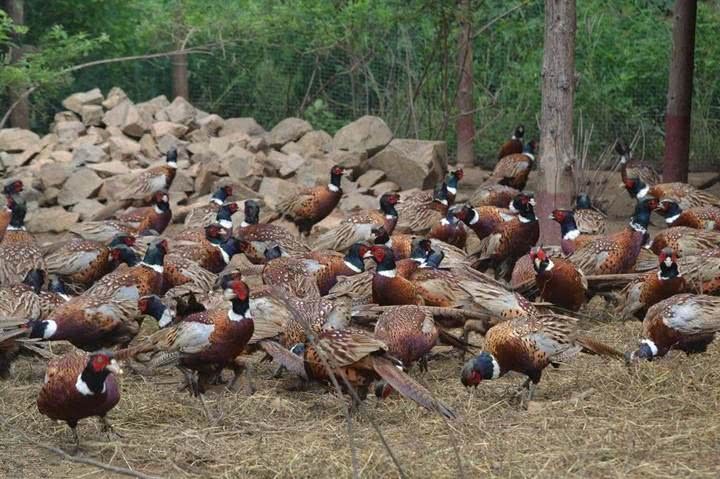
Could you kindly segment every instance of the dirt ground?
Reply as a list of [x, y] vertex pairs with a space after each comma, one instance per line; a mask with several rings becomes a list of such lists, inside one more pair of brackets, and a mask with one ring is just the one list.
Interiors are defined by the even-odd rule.
[[[379, 404], [373, 396], [352, 418], [352, 435], [361, 477], [542, 477], [720, 477], [720, 346], [716, 342], [705, 354], [689, 357], [679, 354], [629, 369], [621, 362], [583, 356], [558, 369], [548, 368], [527, 411], [511, 397], [524, 378], [513, 375], [482, 384], [475, 390], [465, 390], [458, 379], [462, 361], [446, 353], [434, 358], [426, 375], [410, 372], [457, 412], [460, 419], [450, 424], [397, 395]], [[251, 396], [219, 387], [209, 392], [205, 400], [213, 420], [206, 418], [199, 401], [175, 390], [180, 375], [173, 370], [149, 378], [127, 373], [122, 380], [122, 399], [108, 417], [122, 438], [107, 440], [95, 420], [82, 421], [79, 430], [83, 443], [80, 456], [158, 477], [189, 478], [296, 477], [352, 477], [351, 449], [345, 416], [346, 400], [317, 385], [304, 392], [289, 391], [293, 378], [272, 379], [272, 366], [254, 357], [254, 375], [257, 392]], [[44, 365], [37, 359], [20, 359], [11, 380], [0, 382], [0, 478], [69, 478], [122, 477], [89, 465], [73, 463], [40, 446], [68, 448], [72, 437], [64, 423], [54, 423], [38, 413], [34, 402], [44, 374]], [[582, 324], [589, 334], [624, 351], [636, 345], [641, 327], [640, 322], [620, 322], [600, 300], [584, 310]], [[370, 422], [378, 426], [403, 471], [397, 469]], [[626, 221], [614, 218], [613, 231]]]
[[[396, 396], [378, 404], [373, 396], [353, 418], [352, 426], [358, 464], [362, 477], [392, 477], [401, 476], [371, 425], [371, 418], [379, 427], [407, 477], [666, 477], [670, 476], [713, 477], [720, 475], [720, 348], [714, 343], [706, 354], [693, 357], [678, 355], [629, 369], [621, 362], [584, 356], [558, 369], [548, 369], [527, 411], [511, 397], [523, 378], [511, 375], [466, 391], [458, 380], [462, 361], [445, 353], [431, 361], [428, 374], [419, 377], [435, 395], [453, 407], [461, 418], [451, 424]], [[198, 401], [177, 391], [175, 371], [146, 379], [129, 373], [122, 380], [122, 400], [109, 416], [121, 438], [108, 441], [95, 420], [85, 420], [78, 428], [84, 442], [80, 455], [159, 477], [351, 477], [351, 456], [344, 413], [347, 401], [319, 386], [300, 393], [286, 390], [295, 382], [290, 378], [274, 380], [270, 364], [256, 364], [255, 377], [256, 394], [249, 396], [220, 387], [207, 394], [206, 403], [213, 420], [207, 419]], [[64, 424], [54, 423], [38, 413], [34, 402], [45, 370], [38, 360], [23, 359], [16, 365], [14, 378], [0, 384], [0, 477], [42, 478], [116, 477], [94, 467], [71, 463], [37, 444], [69, 448], [70, 432]], [[585, 319], [584, 324], [592, 335], [624, 350], [636, 344], [640, 323]], [[589, 309], [590, 316], [603, 316]]]

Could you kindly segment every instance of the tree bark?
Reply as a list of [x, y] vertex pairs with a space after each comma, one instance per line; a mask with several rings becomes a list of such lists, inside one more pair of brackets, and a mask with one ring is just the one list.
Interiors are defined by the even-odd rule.
[[574, 0], [545, 0], [545, 16], [544, 49], [542, 73], [542, 98], [540, 134], [539, 169], [539, 188], [536, 212], [540, 221], [540, 242], [547, 244], [559, 244], [559, 225], [548, 218], [552, 210], [558, 208], [570, 208], [572, 200], [574, 187], [573, 172], [574, 153], [573, 142], [573, 105], [575, 82], [575, 57], [576, 8]]
[[184, 53], [172, 56], [172, 78], [173, 98], [179, 96], [189, 100], [188, 59], [188, 55]]
[[674, 9], [673, 44], [669, 77], [665, 126], [666, 131], [663, 170], [663, 180], [667, 182], [679, 181], [686, 182], [688, 178], [690, 139], [693, 78], [695, 33], [697, 0], [676, 0]]
[[460, 26], [459, 46], [458, 51], [459, 83], [456, 104], [458, 110], [457, 127], [457, 163], [463, 165], [473, 165], [475, 159], [474, 148], [475, 129], [474, 120], [475, 105], [473, 95], [473, 66], [472, 43], [472, 13], [471, 0], [460, 0], [459, 10]]
[[[10, 119], [11, 126], [19, 128], [30, 129], [30, 104], [28, 98], [21, 99], [22, 90], [12, 88], [8, 90], [9, 102], [11, 105], [20, 99], [11, 114]], [[24, 25], [24, 0], [5, 0], [4, 4], [4, 8], [6, 12], [16, 25]], [[20, 39], [17, 35], [13, 35], [13, 40], [16, 45], [9, 48], [10, 62], [17, 62], [22, 58], [23, 50], [20, 45]]]

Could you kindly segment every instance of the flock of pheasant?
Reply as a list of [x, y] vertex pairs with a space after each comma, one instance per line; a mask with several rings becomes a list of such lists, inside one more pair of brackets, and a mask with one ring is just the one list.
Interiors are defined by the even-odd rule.
[[[339, 165], [331, 168], [329, 182], [281, 201], [262, 223], [260, 200], [233, 201], [231, 187], [218, 188], [208, 203], [194, 208], [173, 235], [165, 231], [173, 218], [167, 194], [177, 169], [177, 151], [169, 151], [164, 164], [140, 172], [121, 197], [130, 200], [149, 200], [150, 205], [119, 212], [111, 220], [79, 223], [72, 240], [43, 247], [24, 227], [26, 209], [20, 181], [9, 181], [4, 188], [8, 208], [0, 213], [0, 378], [11, 375], [11, 363], [19, 354], [35, 354], [50, 360], [37, 400], [38, 411], [52, 419], [67, 422], [79, 444], [75, 427], [80, 419], [97, 415], [108, 430], [107, 413], [120, 401], [119, 364], [125, 362], [136, 374], [148, 374], [158, 367], [175, 366], [184, 374], [182, 387], [201, 399], [206, 389], [222, 383], [225, 368], [235, 373], [227, 387], [236, 387], [250, 355], [261, 353], [301, 380], [333, 383], [359, 402], [371, 388], [381, 399], [394, 391], [452, 420], [456, 413], [406, 372], [415, 364], [426, 371], [431, 350], [438, 344], [452, 345], [463, 354], [476, 348], [467, 341], [470, 330], [485, 336], [481, 352], [463, 365], [460, 380], [471, 387], [514, 371], [527, 376], [528, 401], [548, 364], [556, 367], [581, 352], [634, 361], [661, 357], [674, 348], [693, 354], [706, 350], [720, 324], [720, 266], [720, 199], [683, 183], [662, 183], [651, 169], [633, 161], [625, 145], [617, 146], [622, 183], [637, 203], [624, 229], [607, 234], [604, 214], [594, 208], [588, 194], [578, 194], [575, 210], [555, 210], [550, 217], [562, 226], [560, 248], [538, 248], [539, 227], [533, 194], [523, 191], [534, 164], [534, 141], [524, 145], [522, 126], [501, 148], [493, 175], [464, 203], [455, 203], [464, 170], [451, 171], [437, 188], [404, 196], [389, 192], [379, 198], [379, 210], [351, 212], [330, 230], [314, 236], [313, 227], [333, 211], [342, 197], [341, 178], [346, 172]], [[595, 293], [610, 294], [621, 316], [643, 320], [640, 347], [624, 354], [581, 333], [574, 313]], [[43, 343], [66, 340], [77, 349], [55, 357]], [[668, 227], [650, 239], [648, 228], [653, 212], [662, 216]], [[157, 320], [157, 332], [139, 336], [142, 320]], [[280, 218], [294, 223], [302, 236], [281, 225]], [[232, 215], [244, 214], [241, 224], [233, 226]]]

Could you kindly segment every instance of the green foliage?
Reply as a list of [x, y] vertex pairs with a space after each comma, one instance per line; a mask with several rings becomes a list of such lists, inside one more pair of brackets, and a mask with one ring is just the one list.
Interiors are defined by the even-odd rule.
[[[248, 0], [219, 1], [193, 0], [25, 0], [28, 27], [23, 40], [37, 49], [25, 63], [0, 72], [0, 81], [7, 85], [48, 81], [64, 67], [83, 58], [98, 59], [171, 50], [180, 46], [215, 45], [207, 53], [190, 56], [191, 100], [200, 108], [227, 116], [252, 116], [268, 128], [287, 115], [306, 117], [316, 127], [330, 131], [363, 114], [382, 115], [397, 135], [448, 140], [452, 150], [455, 141], [458, 17], [457, 3], [428, 0]], [[595, 129], [590, 152], [597, 152], [618, 136], [631, 137], [639, 127], [645, 132], [645, 157], [658, 158], [662, 149], [668, 66], [671, 44], [671, 0], [577, 1], [576, 113]], [[474, 93], [476, 98], [477, 152], [481, 161], [492, 162], [499, 142], [509, 135], [517, 123], [524, 123], [530, 136], [536, 137], [539, 114], [544, 20], [543, 1], [494, 2], [473, 0]], [[692, 152], [698, 157], [713, 158], [720, 145], [720, 42], [720, 10], [714, 2], [699, 2], [697, 36]], [[99, 66], [53, 80], [53, 90], [41, 89], [32, 102], [53, 107], [37, 109], [39, 123], [46, 125], [63, 97], [72, 91], [119, 86], [138, 102], [171, 91], [171, 59], [157, 59]], [[0, 46], [9, 43], [13, 27], [0, 15]]]

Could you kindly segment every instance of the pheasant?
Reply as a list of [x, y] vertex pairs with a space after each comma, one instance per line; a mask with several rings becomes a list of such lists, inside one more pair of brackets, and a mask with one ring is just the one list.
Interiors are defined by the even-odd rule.
[[68, 284], [85, 289], [89, 287], [106, 274], [112, 271], [114, 265], [112, 259], [111, 250], [117, 246], [124, 245], [131, 247], [135, 245], [135, 237], [125, 233], [120, 233], [114, 237], [108, 245], [96, 241], [79, 239], [75, 239], [65, 243], [45, 256], [48, 273], [58, 275]]
[[339, 251], [346, 251], [353, 243], [370, 241], [373, 237], [372, 230], [382, 225], [388, 234], [392, 234], [398, 219], [398, 213], [394, 206], [400, 201], [400, 196], [395, 193], [384, 193], [380, 199], [380, 209], [354, 212], [342, 220], [338, 226], [320, 235], [314, 243], [314, 248]]
[[665, 223], [670, 227], [676, 227], [681, 226], [704, 230], [711, 230], [720, 231], [720, 207], [710, 206], [700, 207], [696, 207], [684, 210], [680, 206], [676, 200], [664, 198], [660, 200], [658, 208], [655, 211], [665, 219]]
[[643, 245], [646, 243], [647, 229], [650, 219], [650, 214], [657, 204], [657, 199], [649, 198], [638, 203], [629, 223], [622, 231], [606, 236], [600, 236], [587, 243], [581, 248], [577, 249], [568, 259], [585, 274], [615, 274], [632, 272]]
[[522, 140], [524, 135], [524, 125], [518, 125], [515, 129], [513, 134], [511, 138], [504, 143], [501, 147], [499, 151], [497, 159], [500, 160], [505, 157], [510, 155], [523, 153], [523, 146]]
[[231, 237], [233, 229], [232, 216], [237, 212], [239, 208], [238, 204], [233, 202], [221, 206], [215, 215], [215, 220], [202, 227], [194, 227], [184, 228], [177, 232], [168, 236], [173, 242], [192, 243], [202, 243], [206, 238], [210, 236], [219, 240], [225, 241]]
[[225, 240], [221, 238], [213, 237], [213, 232], [218, 230], [212, 225], [205, 228], [206, 232], [206, 239], [199, 243], [194, 244], [178, 245], [173, 252], [174, 256], [193, 261], [209, 271], [216, 274], [221, 272], [230, 262], [231, 258], [236, 254], [247, 251], [250, 245], [247, 241], [242, 240], [232, 237]]
[[485, 349], [481, 354], [465, 363], [461, 373], [461, 381], [466, 387], [479, 385], [482, 380], [494, 380], [513, 370], [528, 377], [523, 386], [528, 388], [528, 401], [532, 400], [535, 388], [541, 378], [543, 370], [550, 364], [556, 365], [572, 358], [580, 352], [595, 354], [611, 357], [623, 358], [623, 354], [597, 341], [577, 335], [577, 319], [565, 316], [553, 315], [543, 315], [533, 317], [519, 318], [499, 323], [491, 328], [485, 336]]
[[345, 170], [341, 167], [336, 165], [330, 170], [330, 183], [326, 186], [319, 186], [301, 191], [297, 194], [278, 202], [277, 209], [280, 214], [295, 223], [301, 233], [308, 236], [313, 226], [331, 213], [337, 205], [342, 197], [341, 178]]
[[673, 227], [662, 230], [654, 238], [649, 248], [657, 255], [666, 247], [672, 248], [678, 256], [682, 257], [696, 255], [708, 250], [720, 247], [720, 231], [708, 231], [682, 226], [673, 226]]
[[6, 183], [3, 189], [3, 193], [6, 198], [6, 208], [2, 211], [0, 211], [0, 243], [2, 240], [6, 230], [10, 222], [12, 214], [11, 203], [13, 201], [12, 196], [17, 195], [23, 191], [24, 186], [21, 180], [16, 180]]
[[236, 231], [236, 236], [240, 239], [246, 241], [251, 244], [245, 254], [252, 263], [261, 264], [266, 263], [265, 252], [269, 247], [276, 245], [280, 247], [281, 251], [291, 256], [296, 256], [309, 253], [310, 249], [306, 244], [300, 241], [288, 230], [278, 225], [259, 223], [260, 206], [255, 200], [246, 200], [244, 207], [244, 220]]
[[606, 231], [606, 218], [604, 214], [593, 208], [589, 195], [585, 193], [580, 193], [576, 198], [576, 207], [574, 211], [574, 219], [581, 234], [593, 235], [602, 234]]
[[168, 196], [166, 192], [156, 192], [153, 196], [153, 207], [138, 209], [137, 216], [132, 213], [125, 217], [127, 221], [119, 220], [93, 221], [80, 223], [71, 229], [71, 232], [84, 239], [97, 241], [105, 243], [111, 241], [114, 236], [122, 233], [130, 235], [136, 235], [151, 230], [161, 235], [172, 219]]
[[526, 194], [521, 194], [518, 199], [520, 208], [517, 218], [498, 224], [491, 234], [482, 240], [475, 251], [469, 252], [475, 259], [481, 270], [490, 266], [494, 267], [497, 276], [509, 277], [516, 261], [524, 255], [528, 254], [532, 246], [536, 244], [539, 238], [539, 224], [534, 212], [535, 200]]
[[[159, 330], [144, 341], [121, 354], [134, 356], [138, 361], [145, 363], [152, 369], [170, 365], [175, 365], [182, 371], [193, 395], [199, 396], [205, 392], [210, 380], [226, 367], [236, 368], [235, 358], [240, 355], [253, 335], [254, 325], [249, 309], [250, 292], [248, 286], [240, 280], [232, 280], [225, 286], [224, 297], [231, 301], [231, 307], [227, 309], [218, 309], [192, 314], [172, 326]], [[198, 372], [198, 378], [193, 377], [192, 371]]]
[[348, 385], [355, 391], [359, 399], [364, 399], [371, 384], [382, 379], [401, 394], [429, 410], [434, 411], [449, 419], [454, 419], [456, 415], [450, 408], [434, 398], [430, 392], [403, 372], [400, 363], [389, 355], [387, 344], [362, 331], [350, 329], [324, 331], [313, 344], [299, 343], [285, 354], [275, 356], [289, 370], [295, 372], [308, 379], [326, 383], [330, 382], [332, 374], [344, 390], [348, 392]]
[[[395, 257], [396, 261], [404, 259], [411, 258], [416, 242], [420, 237], [413, 235], [401, 233], [395, 233], [390, 237], [382, 227], [373, 230], [374, 239], [373, 244], [386, 246], [392, 250]], [[437, 239], [430, 239], [431, 250], [439, 251], [443, 251], [445, 264], [457, 265], [465, 262], [465, 251]]]
[[681, 258], [679, 262], [686, 280], [692, 288], [701, 293], [706, 294], [718, 294], [720, 291], [720, 248], [705, 251], [696, 256], [688, 256]]
[[642, 180], [638, 178], [629, 177], [624, 180], [624, 185], [630, 196], [640, 201], [649, 196], [660, 199], [665, 198], [672, 198], [676, 200], [682, 209], [689, 209], [694, 207], [713, 206], [720, 207], [720, 198], [696, 188], [686, 183], [677, 182], [671, 183], [663, 183], [650, 186]]
[[215, 222], [216, 216], [218, 212], [229, 196], [233, 194], [232, 186], [228, 185], [221, 187], [213, 193], [207, 205], [199, 206], [194, 208], [189, 212], [184, 221], [185, 226], [200, 228], [207, 226]]
[[514, 219], [515, 215], [508, 209], [494, 206], [479, 206], [474, 208], [469, 205], [461, 205], [463, 206], [453, 208], [452, 212], [456, 218], [464, 222], [476, 235], [480, 240], [490, 235], [499, 224]]
[[659, 268], [655, 271], [648, 272], [645, 276], [630, 283], [620, 292], [620, 299], [617, 311], [623, 318], [633, 316], [642, 321], [649, 307], [671, 296], [685, 292], [688, 286], [684, 277], [679, 271], [676, 253], [670, 248], [665, 248], [659, 254]]
[[561, 258], [550, 258], [540, 246], [531, 250], [530, 255], [536, 274], [536, 282], [540, 296], [543, 300], [554, 304], [571, 311], [578, 311], [585, 302], [588, 288], [588, 284], [583, 273], [579, 270], [568, 260]]
[[22, 283], [0, 286], [0, 317], [4, 320], [36, 320], [43, 318], [43, 312], [40, 297], [39, 295], [45, 278], [43, 270], [30, 270]]
[[643, 338], [638, 349], [625, 354], [628, 362], [643, 359], [651, 360], [657, 357], [663, 357], [672, 349], [677, 349], [689, 354], [705, 352], [709, 344], [713, 341], [716, 332], [720, 331], [720, 298], [714, 296], [690, 294], [679, 294], [670, 297], [650, 307], [647, 312], [643, 321]]
[[465, 248], [467, 237], [467, 232], [463, 222], [456, 218], [452, 212], [449, 209], [445, 217], [441, 219], [439, 223], [435, 224], [430, 230], [427, 236], [431, 239], [436, 239], [460, 249]]
[[49, 362], [44, 382], [37, 399], [37, 406], [40, 413], [52, 419], [66, 422], [72, 431], [76, 448], [80, 448], [80, 443], [76, 428], [79, 420], [94, 416], [99, 417], [105, 432], [112, 433], [112, 428], [106, 417], [107, 413], [117, 405], [120, 399], [120, 391], [116, 376], [123, 373], [116, 361], [106, 354], [94, 354], [90, 355], [78, 352], [70, 352]]
[[629, 147], [622, 140], [618, 140], [615, 145], [615, 151], [621, 157], [619, 162], [621, 177], [623, 182], [628, 178], [639, 178], [647, 184], [658, 184], [662, 181], [660, 175], [651, 167], [640, 162], [636, 162], [632, 160], [632, 153]]
[[567, 255], [571, 255], [575, 250], [583, 247], [600, 236], [596, 235], [582, 234], [579, 229], [575, 220], [575, 212], [570, 210], [563, 210], [555, 209], [548, 218], [559, 223], [561, 228], [561, 244], [562, 252]]
[[388, 247], [375, 245], [370, 250], [371, 257], [377, 263], [377, 267], [372, 279], [372, 294], [373, 302], [382, 305], [423, 304], [423, 300], [412, 281], [398, 275], [397, 268], [393, 252]]
[[482, 185], [474, 192], [469, 201], [469, 204], [474, 207], [489, 206], [493, 206], [501, 208], [507, 208], [510, 203], [520, 194], [520, 191], [509, 186], [494, 184], [486, 184], [488, 183]]
[[446, 183], [441, 183], [436, 186], [431, 197], [427, 192], [422, 191], [409, 195], [403, 199], [402, 203], [397, 206], [399, 216], [396, 227], [397, 231], [405, 233], [426, 234], [433, 226], [441, 221], [446, 216], [449, 204], [447, 185]]
[[535, 161], [534, 157], [536, 145], [534, 141], [530, 141], [525, 146], [521, 152], [505, 156], [498, 161], [491, 175], [486, 182], [489, 184], [498, 184], [512, 187], [518, 190], [523, 190], [526, 186], [528, 177]]
[[419, 360], [420, 370], [427, 370], [427, 357], [431, 350], [438, 342], [440, 334], [438, 328], [435, 324], [432, 313], [420, 307], [412, 305], [394, 306], [385, 310], [378, 318], [375, 326], [374, 337], [385, 343], [391, 356], [401, 361], [404, 367], [408, 368]]
[[10, 197], [8, 204], [12, 211], [12, 215], [4, 237], [0, 245], [0, 285], [14, 284], [22, 281], [29, 271], [36, 269], [47, 271], [46, 265], [39, 247], [34, 237], [26, 231], [24, 224], [26, 212], [26, 206], [23, 200], [17, 197]]
[[137, 200], [144, 199], [161, 191], [167, 191], [170, 187], [173, 181], [177, 171], [177, 150], [174, 147], [167, 152], [165, 164], [146, 169], [136, 174], [125, 189], [116, 195], [117, 198], [125, 200]]

